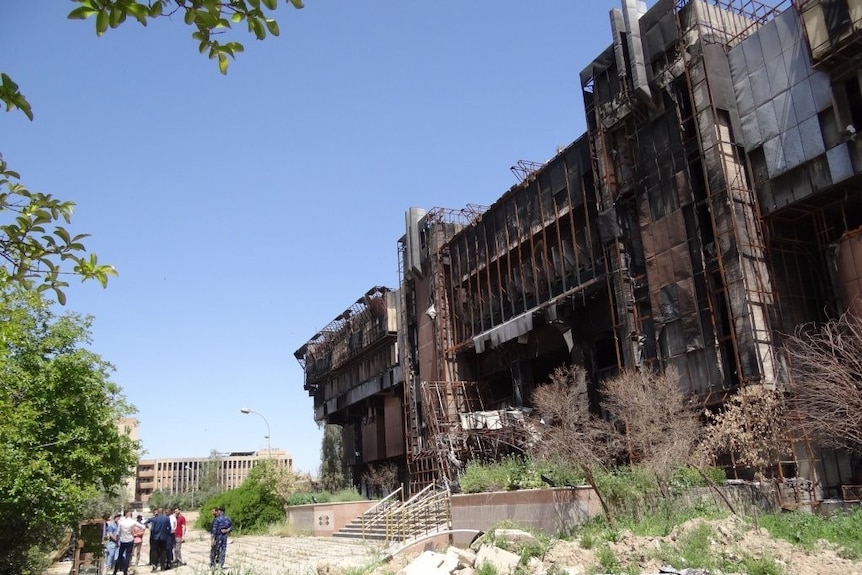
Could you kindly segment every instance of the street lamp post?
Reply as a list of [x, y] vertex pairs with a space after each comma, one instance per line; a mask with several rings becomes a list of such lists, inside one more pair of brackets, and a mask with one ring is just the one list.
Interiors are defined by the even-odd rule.
[[242, 407], [240, 411], [244, 414], [255, 414], [261, 417], [264, 421], [266, 425], [267, 433], [266, 437], [268, 444], [268, 454], [269, 458], [272, 458], [271, 437], [269, 424], [266, 418], [260, 413], [256, 411], [250, 409], [246, 407]]

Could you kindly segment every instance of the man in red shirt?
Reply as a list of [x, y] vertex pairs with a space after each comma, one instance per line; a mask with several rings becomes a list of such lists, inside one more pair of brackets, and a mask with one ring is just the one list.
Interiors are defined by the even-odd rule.
[[177, 508], [174, 511], [176, 521], [174, 555], [174, 564], [178, 566], [187, 564], [183, 560], [181, 551], [186, 531], [186, 517], [181, 513], [181, 509]]

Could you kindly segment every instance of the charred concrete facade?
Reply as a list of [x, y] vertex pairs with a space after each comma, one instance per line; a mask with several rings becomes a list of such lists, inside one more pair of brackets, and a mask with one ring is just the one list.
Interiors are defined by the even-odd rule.
[[398, 304], [397, 291], [377, 285], [370, 289], [294, 353], [305, 373], [305, 388], [314, 400], [314, 416], [316, 421], [341, 426], [345, 462], [351, 469], [358, 486], [369, 465], [395, 464], [399, 469], [404, 467], [403, 379], [397, 348]]
[[[705, 406], [717, 405], [742, 385], [774, 385], [789, 377], [781, 351], [782, 335], [800, 324], [862, 306], [862, 146], [855, 133], [862, 125], [862, 0], [807, 0], [767, 4], [749, 0], [658, 0], [648, 11], [642, 2], [623, 0], [621, 9], [610, 11], [611, 44], [579, 73], [588, 131], [543, 165], [520, 164], [523, 179], [489, 207], [469, 206], [463, 210], [408, 210], [405, 235], [398, 243], [401, 266], [395, 329], [389, 335], [398, 354], [389, 369], [399, 371], [390, 388], [377, 392], [397, 399], [402, 407], [403, 449], [396, 458], [413, 489], [440, 479], [453, 479], [466, 460], [499, 456], [516, 447], [527, 433], [531, 390], [565, 362], [583, 365], [591, 378], [590, 400], [597, 404], [600, 381], [624, 368], [654, 364], [677, 367], [683, 388]], [[815, 469], [825, 491], [859, 471], [853, 461], [810, 451], [786, 468], [799, 475]], [[318, 415], [337, 423], [342, 416], [327, 412]], [[336, 398], [324, 392], [321, 403]]]

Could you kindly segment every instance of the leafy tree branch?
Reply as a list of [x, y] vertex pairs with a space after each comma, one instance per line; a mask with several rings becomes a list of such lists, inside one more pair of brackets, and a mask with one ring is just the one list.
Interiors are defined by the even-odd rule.
[[[236, 54], [245, 51], [242, 42], [220, 39], [237, 25], [245, 24], [248, 32], [258, 40], [264, 40], [268, 35], [277, 36], [281, 33], [277, 20], [270, 15], [278, 6], [278, 0], [151, 0], [144, 2], [132, 0], [72, 0], [79, 5], [68, 14], [69, 19], [95, 19], [96, 33], [100, 36], [110, 28], [117, 28], [131, 17], [145, 27], [150, 20], [181, 14], [185, 24], [194, 28], [192, 36], [198, 43], [199, 51], [218, 62], [219, 69], [223, 74], [227, 73], [229, 58], [234, 59]], [[304, 7], [302, 0], [287, 0], [296, 10]]]
[[69, 275], [76, 275], [83, 280], [94, 279], [105, 287], [110, 276], [118, 275], [113, 266], [99, 263], [96, 253], [87, 253], [83, 241], [89, 234], [71, 234], [63, 224], [70, 224], [75, 203], [68, 201], [59, 200], [51, 195], [31, 191], [21, 184], [19, 174], [9, 168], [0, 155], [0, 214], [6, 216], [0, 225], [0, 285], [12, 282], [23, 287], [41, 292], [53, 290], [60, 304], [65, 304], [66, 299], [63, 289], [69, 285], [66, 280]]

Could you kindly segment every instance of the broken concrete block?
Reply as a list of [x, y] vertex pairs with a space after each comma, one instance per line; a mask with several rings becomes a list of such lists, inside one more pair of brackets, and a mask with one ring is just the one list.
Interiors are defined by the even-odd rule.
[[520, 559], [519, 555], [512, 553], [491, 545], [483, 545], [479, 550], [477, 554], [475, 565], [477, 569], [488, 563], [493, 567], [498, 575], [513, 575], [516, 567], [519, 563]]
[[476, 559], [476, 552], [471, 549], [464, 549], [452, 546], [448, 548], [446, 554], [455, 556], [458, 561], [462, 566], [469, 567], [474, 567]]
[[538, 539], [533, 535], [525, 531], [517, 529], [498, 529], [494, 531], [494, 538], [499, 541], [504, 541], [519, 549], [527, 545], [536, 544], [538, 543]]
[[432, 551], [425, 551], [410, 563], [398, 572], [398, 575], [449, 575], [459, 566], [456, 558]]

